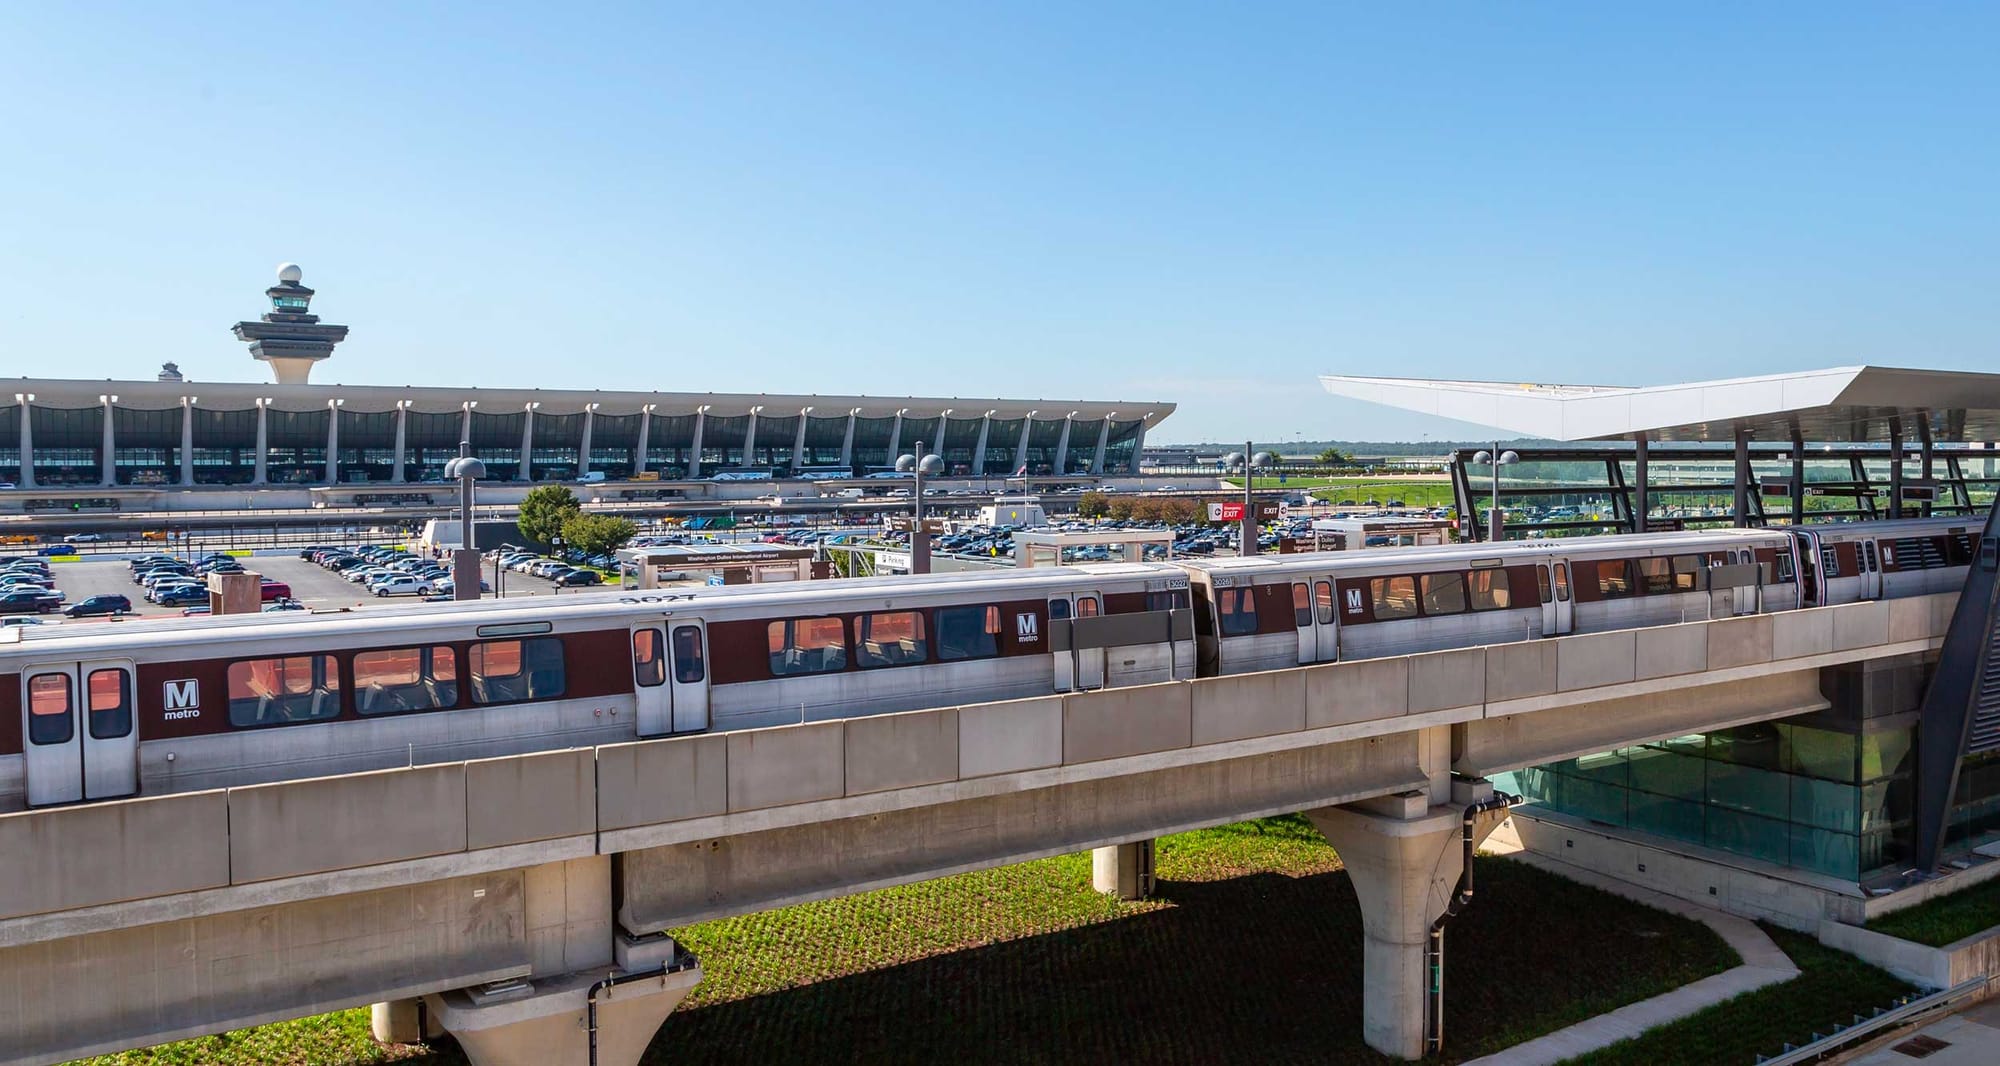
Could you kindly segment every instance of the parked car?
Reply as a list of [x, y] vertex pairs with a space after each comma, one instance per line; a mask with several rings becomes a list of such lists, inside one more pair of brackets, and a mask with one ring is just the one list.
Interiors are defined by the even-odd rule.
[[103, 541], [103, 535], [98, 533], [81, 533], [68, 536], [66, 540], [71, 543], [95, 543]]
[[603, 579], [597, 572], [578, 568], [566, 570], [556, 574], [550, 579], [559, 586], [586, 586], [602, 584]]
[[183, 585], [170, 587], [153, 595], [154, 601], [162, 606], [182, 606], [201, 605], [205, 606], [208, 602], [208, 592], [204, 587], [196, 585]]
[[131, 601], [125, 595], [109, 594], [99, 594], [90, 596], [64, 608], [62, 612], [68, 618], [129, 613], [132, 609]]
[[277, 600], [287, 600], [291, 598], [292, 592], [291, 587], [287, 583], [269, 579], [263, 579], [260, 584], [260, 600], [266, 603]]
[[[455, 583], [452, 578], [447, 577], [433, 583], [433, 588], [438, 595], [448, 599], [455, 596]], [[481, 594], [490, 593], [492, 589], [491, 584], [483, 579], [479, 583]]]
[[0, 593], [0, 614], [26, 613], [45, 614], [55, 609], [60, 600], [50, 598], [49, 594], [23, 590]]
[[373, 584], [373, 590], [376, 596], [381, 597], [406, 594], [427, 595], [431, 593], [432, 587], [430, 583], [412, 576], [398, 574]]
[[276, 599], [272, 602], [264, 604], [261, 609], [261, 613], [269, 613], [293, 611], [307, 611], [308, 607], [296, 600], [288, 597]]

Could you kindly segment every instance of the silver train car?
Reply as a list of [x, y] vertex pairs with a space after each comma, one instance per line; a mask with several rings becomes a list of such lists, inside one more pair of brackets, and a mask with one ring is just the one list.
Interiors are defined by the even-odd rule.
[[1916, 519], [1796, 530], [1725, 530], [1151, 563], [1117, 563], [901, 578], [634, 592], [375, 609], [356, 613], [74, 624], [0, 634], [0, 811], [193, 790], [691, 733], [806, 722], [1737, 615], [1952, 589], [1961, 586], [1978, 537], [1966, 519]]

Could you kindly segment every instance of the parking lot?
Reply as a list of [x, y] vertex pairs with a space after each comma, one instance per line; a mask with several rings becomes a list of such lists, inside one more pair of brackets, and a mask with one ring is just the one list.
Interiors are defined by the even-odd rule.
[[[334, 572], [293, 555], [251, 555], [240, 559], [246, 569], [290, 586], [292, 597], [314, 610], [359, 609], [411, 603], [419, 598], [411, 596], [378, 597]], [[111, 594], [128, 596], [133, 606], [131, 614], [140, 617], [181, 617], [183, 608], [157, 606], [144, 600], [144, 590], [133, 582], [129, 564], [122, 559], [55, 563], [51, 577], [69, 605], [93, 595]], [[505, 597], [557, 595], [551, 582], [523, 574], [508, 571], [499, 587]], [[43, 616], [44, 622], [68, 624], [96, 624], [101, 618], [64, 619], [59, 612]], [[482, 578], [490, 584], [496, 579], [490, 562], [482, 568]], [[564, 596], [600, 589], [564, 589]]]

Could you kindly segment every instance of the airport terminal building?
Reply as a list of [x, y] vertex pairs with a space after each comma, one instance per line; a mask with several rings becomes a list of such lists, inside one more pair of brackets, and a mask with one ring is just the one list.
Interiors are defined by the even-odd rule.
[[607, 479], [692, 480], [733, 472], [859, 476], [888, 467], [922, 440], [952, 475], [1113, 475], [1135, 472], [1145, 434], [1173, 410], [1173, 404], [1033, 400], [323, 385], [309, 384], [308, 373], [348, 332], [307, 312], [312, 294], [289, 263], [269, 291], [272, 312], [233, 328], [256, 358], [272, 365], [273, 383], [190, 382], [169, 363], [154, 381], [16, 379], [9, 404], [0, 393], [0, 480], [24, 489], [286, 487], [437, 482], [464, 440], [498, 483], [569, 480], [596, 473]]

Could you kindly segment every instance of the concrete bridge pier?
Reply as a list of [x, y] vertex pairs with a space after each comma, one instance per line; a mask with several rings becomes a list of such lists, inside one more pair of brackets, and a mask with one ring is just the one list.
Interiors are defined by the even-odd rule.
[[619, 936], [616, 965], [601, 969], [457, 990], [423, 997], [439, 1025], [455, 1037], [473, 1066], [635, 1066], [663, 1022], [702, 978], [698, 961], [663, 933], [644, 937]]
[[[1429, 996], [1426, 951], [1431, 925], [1445, 910], [1457, 886], [1463, 863], [1462, 825], [1465, 806], [1492, 794], [1489, 783], [1452, 782], [1451, 805], [1431, 806], [1427, 793], [1418, 791], [1305, 812], [1337, 852], [1353, 884], [1362, 913], [1364, 932], [1362, 1029], [1365, 1043], [1382, 1053], [1413, 1061], [1425, 1055]], [[1475, 840], [1481, 840], [1498, 825], [1502, 811], [1476, 825]]]
[[1154, 886], [1155, 843], [1151, 838], [1092, 849], [1093, 886], [1096, 891], [1127, 901], [1143, 899], [1152, 893]]

